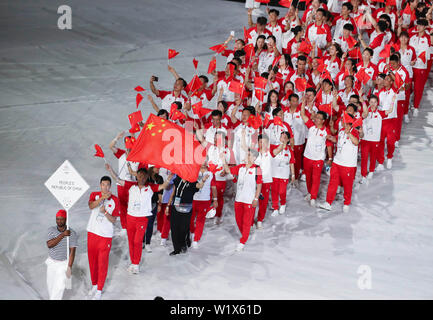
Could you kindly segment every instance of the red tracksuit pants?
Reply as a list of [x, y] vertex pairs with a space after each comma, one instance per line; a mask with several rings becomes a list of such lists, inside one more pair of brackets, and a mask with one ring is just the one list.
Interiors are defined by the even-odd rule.
[[167, 216], [165, 213], [167, 205], [167, 203], [163, 204], [161, 204], [161, 210], [158, 214], [157, 219], [159, 219], [157, 222], [157, 227], [158, 229], [161, 233], [161, 238], [163, 239], [167, 239], [170, 231], [170, 213], [171, 209], [169, 209], [169, 213]]
[[400, 140], [402, 127], [404, 112], [405, 106], [405, 100], [401, 100], [397, 102], [397, 119], [395, 120], [396, 122], [396, 131], [395, 133], [396, 137], [396, 141], [398, 141]]
[[241, 234], [240, 243], [245, 244], [248, 239], [250, 231], [251, 226], [251, 222], [253, 218], [255, 213], [255, 208], [251, 205], [253, 204], [248, 204], [240, 202], [235, 202], [234, 205], [235, 215], [235, 219], [238, 227]]
[[333, 162], [330, 173], [330, 178], [327, 193], [326, 201], [330, 204], [334, 201], [338, 187], [341, 183], [344, 189], [344, 205], [351, 205], [351, 200], [354, 180], [355, 180], [356, 171], [357, 167], [349, 167], [341, 166]]
[[131, 263], [137, 265], [140, 263], [142, 252], [143, 239], [146, 231], [148, 221], [148, 217], [137, 217], [128, 215], [127, 220], [127, 233], [128, 237], [129, 249]]
[[295, 145], [294, 148], [294, 154], [295, 160], [294, 167], [295, 175], [295, 179], [298, 179], [300, 174], [300, 171], [303, 167], [303, 155], [305, 147], [305, 144], [301, 144], [303, 145]]
[[311, 199], [317, 199], [320, 183], [322, 169], [324, 164], [324, 160], [312, 160], [304, 156], [304, 171], [306, 178], [306, 183], [308, 192], [311, 196]]
[[281, 206], [286, 204], [287, 190], [287, 186], [289, 179], [287, 179], [273, 178], [272, 187], [271, 185], [272, 202], [272, 206], [273, 210], [278, 210], [279, 208], [279, 203]]
[[[364, 178], [365, 177], [367, 176], [368, 172], [374, 172], [376, 164], [377, 155], [379, 147], [379, 142], [362, 140], [360, 141], [361, 153], [361, 174]], [[370, 164], [368, 168], [368, 161], [370, 158]]]
[[427, 80], [428, 74], [427, 69], [423, 69], [413, 68], [414, 97], [414, 108], [419, 108], [423, 93], [425, 84]]
[[119, 203], [119, 208], [120, 220], [122, 229], [126, 229], [127, 227], [127, 211], [129, 194], [129, 190], [130, 188], [134, 183], [129, 181], [125, 181], [125, 185], [123, 186], [118, 185], [117, 187]]
[[412, 79], [409, 79], [410, 83], [410, 87], [405, 91], [405, 97], [406, 97], [404, 105], [404, 115], [408, 114], [410, 101], [410, 97], [412, 92]]
[[216, 217], [222, 217], [222, 213], [224, 202], [224, 197], [223, 199], [224, 192], [226, 188], [226, 181], [215, 181], [217, 190], [217, 196], [218, 206], [216, 209]]
[[109, 255], [111, 248], [112, 238], [102, 237], [88, 231], [87, 236], [87, 246], [89, 265], [90, 274], [92, 285], [97, 285], [97, 289], [102, 291], [104, 286], [108, 270], [109, 259]]
[[192, 211], [190, 227], [190, 233], [194, 233], [194, 240], [192, 241], [198, 241], [200, 240], [203, 233], [203, 231], [205, 223], [207, 211], [209, 208], [211, 204], [211, 200], [205, 201], [203, 201], [193, 200], [192, 207]]
[[[261, 193], [264, 199], [260, 200], [259, 201], [259, 207], [257, 221], [263, 222], [262, 221], [264, 220], [267, 209], [268, 204], [269, 200], [269, 196], [272, 183], [262, 183], [262, 186]], [[253, 216], [253, 225], [254, 223], [254, 214]]]
[[385, 154], [385, 140], [386, 138], [387, 150], [387, 158], [392, 160], [395, 149], [396, 135], [396, 127], [397, 119], [395, 118], [393, 119], [386, 119], [382, 121], [381, 138], [379, 144], [377, 155], [377, 161], [381, 164], [383, 164], [385, 159], [384, 152]]

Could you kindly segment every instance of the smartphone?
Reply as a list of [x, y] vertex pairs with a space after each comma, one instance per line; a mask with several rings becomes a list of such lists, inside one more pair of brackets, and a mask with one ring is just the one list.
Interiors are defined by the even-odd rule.
[[155, 76], [153, 76], [154, 81], [157, 82], [158, 82], [158, 80], [159, 78]]

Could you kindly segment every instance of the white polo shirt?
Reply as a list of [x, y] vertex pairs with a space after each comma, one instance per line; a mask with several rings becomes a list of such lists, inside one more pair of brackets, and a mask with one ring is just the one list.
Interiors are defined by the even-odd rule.
[[263, 183], [272, 183], [273, 179], [272, 174], [272, 158], [273, 158], [269, 150], [267, 152], [263, 153], [260, 152], [256, 160], [255, 159], [255, 164], [259, 166], [262, 172], [262, 179]]
[[387, 116], [385, 116], [383, 111], [379, 111], [377, 108], [375, 111], [369, 110], [367, 117], [363, 120], [363, 129], [364, 135], [362, 139], [366, 141], [377, 142], [381, 141], [380, 140], [382, 124], [382, 119]]
[[[105, 214], [100, 212], [100, 207], [104, 206], [106, 211], [113, 216], [119, 216], [119, 202], [116, 196], [112, 195], [109, 199], [104, 200], [101, 205], [91, 210], [91, 214], [87, 226], [87, 231], [97, 235], [101, 237], [109, 238], [113, 238], [113, 225], [105, 216]], [[89, 201], [96, 201], [102, 196], [102, 192], [92, 192], [89, 197]]]
[[[274, 178], [285, 179], [289, 179], [291, 171], [290, 166], [290, 164], [295, 162], [294, 157], [293, 151], [290, 146], [288, 146], [275, 156], [273, 156], [272, 161], [272, 177]], [[272, 153], [275, 148], [278, 148], [275, 146], [271, 146]]]
[[171, 105], [175, 102], [181, 102], [183, 106], [187, 99], [185, 96], [181, 94], [177, 97], [175, 95], [173, 91], [169, 91], [159, 90], [159, 94], [158, 96], [161, 100], [161, 108], [167, 110], [169, 113], [171, 109]]
[[[348, 134], [346, 134], [344, 129], [341, 129], [338, 134], [337, 147], [337, 151], [334, 158], [334, 163], [335, 163], [341, 166], [350, 167], [357, 167], [358, 146], [353, 144]], [[358, 130], [352, 129], [351, 133], [359, 139]]]
[[395, 95], [396, 95], [395, 91], [391, 88], [387, 91], [384, 87], [379, 93], [378, 95], [379, 99], [379, 104], [378, 109], [381, 111], [385, 111], [389, 110], [392, 106], [393, 103], [393, 110], [388, 116], [386, 119], [392, 119], [397, 118], [397, 98], [392, 104], [392, 100]]
[[326, 146], [329, 145], [326, 138], [330, 133], [329, 128], [324, 126], [320, 129], [315, 125], [311, 119], [306, 123], [308, 130], [307, 141], [304, 153], [304, 157], [314, 161], [320, 160], [324, 160], [326, 156], [325, 154]]
[[127, 214], [136, 217], [146, 217], [152, 215], [152, 204], [151, 200], [154, 193], [158, 192], [159, 186], [158, 184], [147, 184], [140, 189], [136, 183], [129, 190], [129, 196]]
[[307, 128], [301, 116], [300, 112], [300, 108], [298, 108], [294, 113], [290, 113], [289, 109], [284, 112], [284, 121], [289, 124], [292, 130], [294, 138], [294, 145], [303, 145], [305, 142], [307, 135]]
[[220, 149], [216, 146], [212, 144], [207, 150], [208, 163], [212, 163], [212, 164], [216, 165], [217, 168], [221, 168], [219, 171], [215, 172], [215, 180], [218, 181], [226, 181], [228, 175], [220, 176], [223, 171], [223, 163], [221, 159], [220, 158], [220, 154], [223, 153], [225, 158], [226, 163], [230, 163], [235, 159], [231, 159], [232, 155], [231, 150], [227, 147], [222, 148]]
[[237, 187], [236, 193], [235, 202], [239, 202], [248, 204], [252, 204], [254, 200], [256, 191], [257, 184], [262, 184], [262, 178], [261, 169], [257, 165], [253, 165], [247, 169], [245, 164], [240, 164], [230, 169], [232, 175], [237, 175], [236, 183]]

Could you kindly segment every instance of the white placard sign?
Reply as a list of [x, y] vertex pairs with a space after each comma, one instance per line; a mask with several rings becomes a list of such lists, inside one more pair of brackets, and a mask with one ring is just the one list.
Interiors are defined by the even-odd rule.
[[45, 185], [48, 189], [59, 202], [65, 210], [69, 210], [84, 193], [88, 190], [89, 186], [86, 182], [75, 169], [67, 159], [52, 175], [45, 183]]

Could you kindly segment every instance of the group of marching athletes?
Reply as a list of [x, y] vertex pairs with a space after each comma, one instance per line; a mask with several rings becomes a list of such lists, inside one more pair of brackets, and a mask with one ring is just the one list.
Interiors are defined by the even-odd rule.
[[[327, 1], [308, 0], [303, 15], [299, 14], [296, 2], [280, 16], [280, 10], [267, 8], [267, 14], [253, 21], [252, 10], [248, 10], [248, 28], [244, 28], [244, 37], [236, 39], [232, 33], [218, 53], [227, 58], [224, 70], [209, 70], [212, 84], [207, 75], [199, 75], [201, 87], [194, 89], [169, 64], [168, 69], [175, 79], [172, 90], [163, 91], [155, 87], [156, 76], [150, 77], [150, 89], [159, 100], [148, 94], [148, 99], [158, 116], [192, 130], [195, 136], [207, 150], [207, 160], [201, 167], [197, 181], [189, 182], [163, 168], [127, 161], [132, 144], [125, 144], [125, 148], [117, 147], [118, 141], [127, 139], [124, 132], [119, 133], [109, 145], [118, 162], [118, 172], [106, 163], [106, 168], [117, 184], [117, 197], [110, 192], [111, 178], [105, 175], [101, 180], [101, 190], [90, 194], [89, 205], [91, 213], [87, 229], [88, 235], [87, 243], [92, 287], [90, 297], [100, 300], [108, 268], [108, 261], [115, 218], [120, 215], [121, 228], [128, 237], [131, 274], [138, 274], [142, 251], [151, 252], [150, 244], [155, 224], [162, 246], [166, 246], [170, 232], [173, 246], [172, 256], [187, 252], [188, 247], [198, 248], [207, 217], [213, 208], [215, 225], [222, 224], [225, 191], [230, 180], [236, 185], [234, 205], [235, 220], [241, 235], [236, 251], [243, 250], [253, 226], [260, 229], [266, 220], [290, 211], [286, 197], [289, 182], [298, 186], [305, 181], [307, 192], [304, 199], [312, 206], [331, 211], [338, 188], [343, 187], [343, 212], [349, 212], [358, 164], [360, 158], [361, 185], [373, 178], [374, 172], [392, 168], [393, 155], [401, 137], [403, 120], [408, 124], [412, 117], [417, 117], [426, 81], [432, 65], [431, 44], [433, 6], [429, 2], [392, 0], [382, 2], [355, 0], [349, 2], [333, 1], [327, 7]], [[330, 175], [324, 202], [317, 202], [322, 174]], [[203, 116], [195, 110], [201, 107], [213, 110]], [[227, 48], [234, 39], [233, 49]]]

